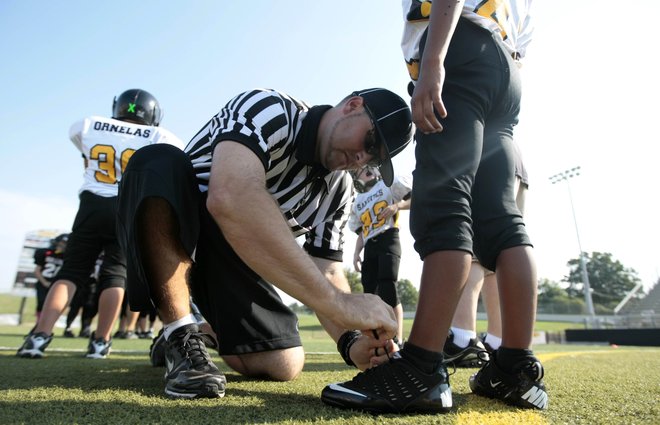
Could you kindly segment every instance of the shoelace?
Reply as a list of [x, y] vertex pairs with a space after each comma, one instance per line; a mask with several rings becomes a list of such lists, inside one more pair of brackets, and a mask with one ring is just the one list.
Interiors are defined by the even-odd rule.
[[210, 347], [214, 345], [213, 341], [207, 335], [200, 332], [187, 332], [182, 338], [181, 344], [179, 351], [184, 357], [189, 359], [195, 369], [206, 367], [211, 361], [210, 357], [206, 349], [205, 343], [209, 342]]
[[[379, 336], [376, 330], [374, 328], [372, 331], [373, 335], [377, 341], [379, 338]], [[392, 359], [389, 354], [386, 347], [383, 347], [384, 350], [387, 357], [390, 362]], [[378, 356], [378, 348], [376, 348], [375, 351], [376, 356]]]

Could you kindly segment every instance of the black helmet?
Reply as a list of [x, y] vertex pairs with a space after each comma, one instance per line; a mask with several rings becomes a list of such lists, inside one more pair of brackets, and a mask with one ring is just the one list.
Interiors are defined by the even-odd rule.
[[[351, 173], [353, 180], [354, 187], [358, 193], [365, 193], [371, 190], [371, 188], [379, 181], [383, 179], [377, 167], [370, 167], [368, 166], [361, 169]], [[367, 177], [374, 177], [374, 178], [366, 182], [361, 181], [360, 178], [364, 172]]]
[[129, 89], [124, 92], [114, 99], [113, 103], [112, 118], [117, 119], [123, 119], [136, 122], [140, 124], [158, 126], [160, 123], [162, 113], [158, 102], [155, 97], [145, 90], [137, 89]]

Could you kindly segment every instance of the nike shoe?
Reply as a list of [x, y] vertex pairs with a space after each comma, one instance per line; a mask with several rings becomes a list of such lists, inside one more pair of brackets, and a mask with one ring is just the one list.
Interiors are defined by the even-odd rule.
[[356, 375], [351, 381], [331, 384], [324, 388], [321, 395], [321, 399], [325, 404], [339, 408], [359, 410], [375, 414], [386, 413], [437, 413], [448, 412], [452, 406], [452, 395], [446, 367], [443, 363], [435, 372], [428, 374], [422, 372], [400, 355], [396, 355], [387, 363], [369, 369]]
[[212, 361], [206, 347], [215, 348], [213, 339], [208, 335], [200, 332], [197, 324], [189, 324], [176, 329], [166, 341], [165, 358], [166, 367], [165, 378], [167, 382], [165, 392], [171, 398], [212, 398], [223, 397], [225, 393], [226, 379]]
[[147, 331], [141, 332], [136, 332], [137, 337], [140, 339], [152, 339], [154, 336], [152, 329]]
[[159, 332], [155, 338], [153, 338], [150, 348], [150, 361], [153, 367], [166, 367], [165, 355], [166, 347], [166, 342], [165, 338], [163, 334], [163, 328], [161, 328]]
[[26, 338], [24, 342], [17, 352], [17, 356], [25, 358], [42, 358], [44, 355], [44, 351], [52, 340], [53, 336], [42, 332], [37, 333], [30, 333]]
[[73, 332], [69, 329], [67, 329], [69, 328], [65, 329], [63, 333], [63, 337], [68, 338], [74, 338], [75, 336]]
[[470, 377], [469, 384], [473, 393], [487, 397], [499, 399], [510, 405], [526, 408], [545, 410], [548, 404], [548, 396], [543, 382], [544, 370], [540, 362], [534, 357], [530, 357], [514, 366], [512, 373], [507, 373], [498, 367], [495, 360], [497, 355], [496, 351], [489, 362], [475, 374]]
[[453, 342], [454, 336], [450, 330], [444, 345], [443, 350], [444, 357], [446, 365], [451, 365], [457, 368], [467, 368], [480, 367], [489, 361], [489, 354], [482, 342], [476, 338], [470, 339], [469, 344], [464, 348], [460, 347]]
[[112, 341], [111, 339], [107, 341], [102, 338], [96, 338], [94, 331], [90, 338], [88, 346], [88, 351], [85, 356], [86, 358], [95, 359], [101, 359], [105, 358], [109, 355], [111, 347]]
[[494, 353], [496, 349], [495, 349], [488, 343], [484, 340], [483, 342], [482, 340], [483, 345], [487, 352], [488, 352], [489, 356], [493, 354], [491, 353]]

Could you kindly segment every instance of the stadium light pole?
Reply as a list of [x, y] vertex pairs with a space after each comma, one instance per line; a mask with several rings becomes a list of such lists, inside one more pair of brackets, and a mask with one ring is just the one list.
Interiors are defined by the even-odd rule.
[[595, 316], [595, 313], [593, 305], [589, 280], [586, 264], [586, 261], [584, 257], [585, 254], [582, 250], [578, 227], [569, 180], [569, 179], [580, 175], [580, 166], [577, 166], [554, 175], [548, 178], [554, 184], [565, 180], [568, 191], [572, 214], [573, 216], [577, 240], [580, 252], [580, 264], [583, 278], [585, 302], [590, 316]]

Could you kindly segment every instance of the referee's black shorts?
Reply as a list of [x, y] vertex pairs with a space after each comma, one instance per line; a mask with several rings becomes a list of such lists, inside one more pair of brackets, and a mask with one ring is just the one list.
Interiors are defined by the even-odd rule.
[[149, 291], [149, 286], [142, 267], [137, 242], [136, 215], [143, 200], [149, 197], [163, 198], [171, 205], [178, 220], [182, 245], [194, 261], [189, 283], [194, 301], [205, 318], [217, 333], [220, 347], [219, 352], [224, 355], [258, 352], [301, 346], [297, 325], [297, 317], [283, 302], [273, 287], [262, 279], [240, 260], [227, 241], [206, 208], [206, 194], [199, 191], [194, 170], [187, 154], [175, 147], [163, 143], [140, 148], [130, 160], [121, 183], [119, 198], [118, 230], [120, 242], [126, 251], [128, 260], [128, 295], [132, 311], [147, 310], [153, 305]]

